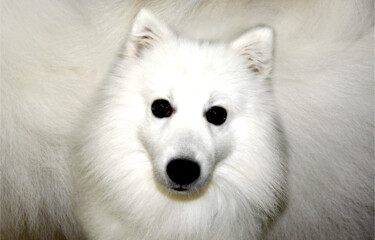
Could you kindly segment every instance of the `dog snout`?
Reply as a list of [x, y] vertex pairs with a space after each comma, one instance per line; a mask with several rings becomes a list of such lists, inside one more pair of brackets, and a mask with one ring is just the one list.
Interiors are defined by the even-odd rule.
[[201, 171], [200, 165], [195, 161], [190, 159], [172, 159], [167, 165], [166, 171], [169, 178], [174, 184], [181, 186], [185, 186], [193, 183], [200, 177]]

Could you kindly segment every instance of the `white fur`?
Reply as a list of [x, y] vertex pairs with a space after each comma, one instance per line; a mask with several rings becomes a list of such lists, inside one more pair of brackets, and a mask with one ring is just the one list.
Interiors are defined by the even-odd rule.
[[[285, 187], [285, 173], [282, 147], [270, 87], [262, 72], [252, 72], [251, 62], [258, 57], [270, 62], [272, 47], [272, 32], [267, 27], [251, 30], [234, 43], [241, 41], [241, 45], [234, 44], [230, 46], [191, 41], [175, 36], [167, 27], [160, 23], [144, 9], [137, 17], [124, 54], [99, 93], [100, 99], [95, 103], [92, 111], [85, 119], [77, 137], [78, 146], [73, 155], [77, 195], [77, 215], [90, 239], [256, 239], [262, 233], [262, 225], [277, 213], [282, 204]], [[169, 186], [166, 166], [169, 160], [187, 154], [201, 165], [201, 174], [193, 191], [185, 194], [173, 193]], [[168, 99], [175, 110], [171, 117], [159, 119], [151, 114], [151, 105], [155, 99]], [[209, 123], [203, 114], [212, 106], [222, 106], [228, 111], [228, 117], [224, 124], [217, 126]], [[255, 48], [256, 54], [241, 55], [242, 51]], [[264, 65], [256, 62], [261, 70]]]
[[[193, 38], [230, 41], [251, 27], [261, 24], [270, 25], [276, 32], [276, 42], [272, 86], [279, 114], [288, 144], [288, 201], [285, 209], [263, 233], [270, 239], [373, 239], [374, 203], [374, 139], [373, 135], [374, 113], [373, 107], [374, 67], [373, 44], [374, 9], [373, 1], [244, 1], [134, 1], [18, 1], [4, 0], [2, 4], [1, 76], [1, 237], [13, 239], [25, 229], [36, 239], [51, 239], [56, 232], [62, 232], [71, 239], [77, 236], [69, 202], [70, 182], [66, 162], [70, 133], [80, 119], [79, 115], [86, 109], [99, 84], [108, 71], [133, 18], [142, 6], [146, 6], [184, 35]], [[146, 196], [137, 200], [138, 209], [148, 200]], [[236, 212], [225, 206], [229, 218]], [[235, 227], [237, 222], [228, 222], [224, 223]], [[94, 151], [102, 150], [99, 144]], [[109, 227], [103, 231], [113, 232]]]

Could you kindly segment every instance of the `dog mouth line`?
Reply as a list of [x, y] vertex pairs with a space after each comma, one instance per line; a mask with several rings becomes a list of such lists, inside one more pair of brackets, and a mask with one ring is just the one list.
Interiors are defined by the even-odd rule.
[[174, 191], [179, 192], [187, 192], [192, 190], [195, 189], [194, 184], [195, 183], [187, 185], [173, 184], [168, 186], [167, 188], [168, 188]]
[[173, 187], [172, 189], [179, 192], [183, 192], [189, 190], [181, 186], [177, 186], [179, 187]]
[[196, 184], [194, 181], [194, 183], [186, 185], [174, 184], [168, 184], [167, 188], [172, 191], [175, 192], [180, 193], [184, 193], [193, 191], [198, 189], [201, 188], [195, 185]]

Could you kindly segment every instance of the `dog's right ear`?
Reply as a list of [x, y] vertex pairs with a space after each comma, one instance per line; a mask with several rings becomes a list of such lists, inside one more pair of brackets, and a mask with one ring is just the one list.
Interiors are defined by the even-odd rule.
[[135, 18], [127, 41], [126, 48], [126, 55], [130, 57], [140, 57], [142, 52], [147, 49], [152, 49], [156, 44], [173, 36], [174, 34], [172, 30], [166, 24], [155, 17], [149, 10], [145, 9], [141, 9]]

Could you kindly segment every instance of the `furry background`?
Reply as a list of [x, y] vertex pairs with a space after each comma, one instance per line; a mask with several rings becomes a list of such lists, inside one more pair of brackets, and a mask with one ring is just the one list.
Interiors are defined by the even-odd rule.
[[2, 0], [1, 24], [2, 28], [1, 47], [1, 238], [6, 239], [71, 239], [80, 238], [70, 207], [70, 175], [66, 161], [70, 140], [70, 134], [95, 91], [111, 65], [120, 45], [124, 40], [131, 21], [140, 8], [146, 6], [180, 32], [192, 38], [217, 39], [227, 42], [254, 25], [265, 24], [272, 26], [276, 33], [276, 55], [274, 75], [274, 91], [290, 148], [289, 171], [289, 202], [285, 210], [266, 235], [270, 239], [374, 239], [374, 10], [374, 1], [337, 0], [297, 1], [288, 0], [190, 1], [179, 2], [170, 0], [147, 1], [137, 0], [124, 1], [116, 0], [89, 1], [29, 0]]

